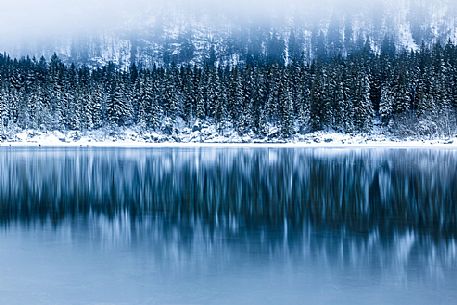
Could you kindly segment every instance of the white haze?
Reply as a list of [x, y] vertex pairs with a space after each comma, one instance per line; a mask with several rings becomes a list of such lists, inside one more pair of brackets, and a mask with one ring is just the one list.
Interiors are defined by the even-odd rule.
[[[222, 14], [227, 18], [239, 18], [252, 21], [263, 19], [267, 20], [280, 15], [298, 15], [319, 17], [323, 13], [357, 12], [374, 4], [384, 6], [400, 5], [404, 2], [430, 3], [430, 1], [418, 0], [309, 0], [163, 0], [4, 0], [0, 0], [0, 44], [4, 45], [10, 42], [25, 42], [29, 40], [50, 40], [58, 38], [72, 37], [77, 34], [82, 35], [101, 31], [122, 29], [126, 25], [135, 25], [140, 24], [145, 20], [176, 14], [183, 16], [218, 16]], [[437, 3], [452, 3], [456, 0], [431, 0]]]

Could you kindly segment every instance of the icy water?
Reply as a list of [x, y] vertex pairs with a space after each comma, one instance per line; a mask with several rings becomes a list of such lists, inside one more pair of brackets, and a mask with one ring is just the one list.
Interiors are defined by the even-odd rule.
[[1, 148], [0, 153], [0, 304], [341, 304], [457, 304], [457, 150], [229, 148], [89, 149], [39, 149]]

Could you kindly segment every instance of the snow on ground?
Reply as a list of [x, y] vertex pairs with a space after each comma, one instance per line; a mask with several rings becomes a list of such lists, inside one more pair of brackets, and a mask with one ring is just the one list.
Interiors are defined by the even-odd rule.
[[295, 135], [287, 139], [283, 139], [277, 136], [280, 131], [273, 129], [269, 130], [269, 135], [262, 138], [254, 137], [254, 134], [241, 135], [231, 130], [227, 130], [221, 133], [213, 126], [195, 131], [189, 128], [183, 128], [180, 133], [173, 132], [169, 134], [149, 132], [142, 132], [132, 129], [123, 129], [115, 131], [107, 130], [101, 130], [83, 133], [75, 131], [65, 133], [56, 131], [52, 132], [38, 132], [31, 130], [19, 132], [9, 136], [0, 136], [0, 147], [10, 146], [41, 147], [163, 147], [186, 146], [246, 146], [271, 147], [275, 146], [294, 147], [418, 147], [428, 148], [432, 147], [457, 149], [457, 136], [449, 138], [426, 139], [410, 138], [400, 139], [394, 136], [385, 135], [380, 133], [366, 134], [348, 134], [325, 132], [319, 132]]

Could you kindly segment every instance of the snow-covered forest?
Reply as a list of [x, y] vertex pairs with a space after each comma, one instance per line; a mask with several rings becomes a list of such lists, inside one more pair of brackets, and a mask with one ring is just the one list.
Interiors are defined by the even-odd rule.
[[[375, 129], [402, 137], [411, 136], [432, 138], [455, 136], [457, 117], [457, 47], [450, 42], [446, 44], [435, 43], [431, 48], [424, 45], [417, 51], [397, 51], [392, 40], [385, 38], [380, 52], [373, 53], [369, 40], [359, 41], [356, 49], [346, 56], [330, 54], [324, 44], [316, 43], [315, 58], [311, 61], [305, 59], [296, 41], [291, 37], [287, 43], [281, 39], [271, 40], [268, 53], [246, 53], [246, 63], [235, 65], [221, 65], [213, 54], [202, 65], [157, 65], [152, 68], [143, 68], [133, 65], [128, 69], [122, 69], [111, 63], [102, 67], [94, 68], [64, 64], [55, 54], [50, 60], [30, 58], [14, 59], [5, 54], [0, 56], [0, 141], [14, 141], [14, 135], [25, 130], [40, 132], [55, 131], [76, 131], [82, 133], [98, 130], [116, 133], [126, 129], [135, 130], [138, 134], [153, 133], [171, 136], [181, 133], [184, 128], [196, 133], [209, 126], [220, 136], [234, 133], [260, 139], [288, 139], [295, 135], [316, 131], [351, 133], [370, 133]], [[287, 61], [283, 55], [287, 48]]]

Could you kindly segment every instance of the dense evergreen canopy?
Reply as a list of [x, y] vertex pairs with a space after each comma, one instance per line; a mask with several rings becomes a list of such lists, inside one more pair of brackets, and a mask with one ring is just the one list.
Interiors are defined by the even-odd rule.
[[[299, 132], [326, 130], [345, 132], [370, 132], [374, 124], [385, 126], [387, 130], [416, 135], [449, 135], [456, 132], [457, 104], [457, 47], [450, 43], [445, 45], [435, 44], [432, 48], [422, 47], [419, 51], [397, 53], [387, 39], [381, 53], [373, 54], [368, 41], [360, 44], [360, 48], [347, 56], [329, 56], [327, 52], [310, 63], [304, 61], [298, 52], [286, 61], [277, 54], [258, 54], [245, 64], [236, 66], [220, 66], [211, 57], [203, 66], [179, 65], [156, 66], [149, 70], [133, 65], [128, 71], [120, 70], [113, 64], [94, 69], [83, 66], [65, 65], [55, 54], [50, 60], [30, 58], [13, 59], [6, 55], [0, 55], [0, 116], [2, 133], [17, 129], [83, 131], [126, 126], [135, 126], [151, 131], [173, 133], [178, 121], [192, 127], [197, 120], [213, 124], [222, 132], [226, 128], [233, 128], [241, 134], [252, 132], [260, 137], [267, 134], [270, 127], [278, 127], [280, 137], [288, 137]], [[276, 47], [280, 50], [285, 47], [278, 40]]]

